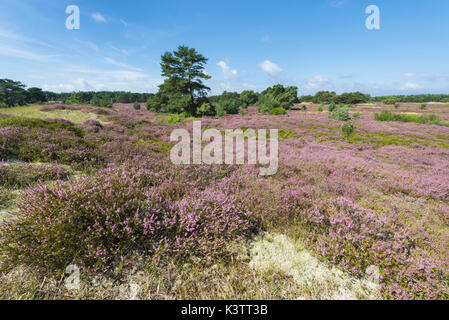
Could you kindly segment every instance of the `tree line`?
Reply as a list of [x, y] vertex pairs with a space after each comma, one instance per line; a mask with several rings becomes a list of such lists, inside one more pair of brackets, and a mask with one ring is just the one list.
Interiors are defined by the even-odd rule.
[[345, 104], [352, 105], [361, 103], [383, 101], [388, 100], [398, 102], [449, 102], [449, 94], [443, 94], [438, 95], [432, 94], [403, 96], [375, 97], [359, 92], [344, 93], [340, 95], [329, 91], [320, 91], [313, 95], [298, 96], [298, 88], [294, 86], [285, 86], [278, 84], [268, 88], [259, 93], [251, 90], [246, 90], [240, 93], [224, 91], [221, 95], [209, 96], [210, 88], [205, 85], [204, 81], [211, 78], [204, 70], [208, 60], [195, 49], [184, 46], [179, 46], [176, 51], [164, 53], [161, 57], [161, 69], [164, 82], [160, 85], [157, 94], [145, 93], [136, 93], [121, 91], [116, 91], [57, 93], [46, 91], [36, 87], [28, 88], [21, 82], [8, 79], [0, 79], [0, 107], [8, 107], [52, 101], [59, 101], [65, 104], [89, 104], [102, 107], [111, 107], [113, 103], [146, 103], [147, 109], [154, 112], [177, 113], [182, 113], [189, 116], [210, 115], [218, 115], [244, 113], [247, 106], [257, 106], [259, 112], [281, 114], [296, 104], [303, 102], [311, 102], [317, 104]]

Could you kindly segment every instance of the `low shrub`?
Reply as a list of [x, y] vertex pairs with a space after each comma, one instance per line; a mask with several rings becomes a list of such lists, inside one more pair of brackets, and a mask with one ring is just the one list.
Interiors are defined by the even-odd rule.
[[375, 113], [375, 121], [388, 121], [413, 122], [423, 124], [429, 124], [436, 125], [449, 126], [449, 122], [444, 122], [440, 117], [434, 114], [428, 115], [415, 115], [407, 114], [393, 113], [388, 110], [383, 110], [379, 113]]
[[73, 132], [77, 136], [81, 137], [83, 134], [82, 130], [74, 126], [74, 124], [67, 120], [60, 120], [62, 119], [54, 120], [46, 120], [34, 118], [17, 117], [1, 118], [0, 121], [0, 128], [9, 127], [13, 127], [20, 128], [25, 127], [31, 129], [36, 129], [59, 130], [64, 130]]
[[96, 145], [92, 142], [69, 131], [60, 129], [40, 129], [42, 128], [31, 129], [27, 127], [0, 127], [0, 160], [18, 159], [27, 162], [35, 162], [56, 163], [72, 165], [75, 168], [80, 168], [100, 162], [99, 156], [96, 153]]
[[323, 104], [322, 106], [321, 104], [317, 109], [318, 112], [323, 112], [324, 108]]
[[330, 113], [329, 114], [329, 118], [332, 119], [340, 121], [346, 121], [350, 119], [349, 114], [349, 108], [344, 106], [340, 106]]
[[167, 124], [176, 124], [180, 123], [181, 119], [179, 115], [177, 114], [171, 114], [167, 120]]
[[167, 181], [161, 184], [160, 174], [149, 170], [139, 169], [111, 168], [100, 172], [97, 176], [83, 178], [75, 183], [56, 183], [52, 185], [41, 185], [29, 190], [18, 204], [17, 218], [12, 221], [3, 222], [0, 228], [0, 258], [2, 270], [8, 270], [22, 264], [33, 266], [44, 272], [62, 270], [69, 264], [75, 263], [83, 269], [93, 272], [105, 272], [114, 267], [130, 263], [136, 255], [157, 257], [168, 255], [181, 259], [194, 255], [209, 259], [227, 254], [226, 248], [231, 242], [239, 240], [251, 234], [255, 225], [250, 211], [230, 193], [219, 190], [207, 189], [203, 191], [192, 189], [186, 194], [177, 192], [179, 184]]
[[0, 167], [0, 186], [13, 189], [24, 188], [34, 183], [48, 181], [67, 179], [73, 172], [65, 166], [60, 165], [40, 164], [16, 163], [6, 164], [1, 162]]
[[352, 121], [347, 121], [342, 125], [340, 129], [342, 136], [346, 138], [347, 139], [353, 134], [355, 129], [354, 125]]
[[274, 115], [284, 115], [286, 114], [286, 110], [284, 108], [280, 107], [276, 108], [274, 108], [269, 111], [269, 114]]
[[353, 114], [353, 118], [356, 119], [360, 118], [361, 117], [361, 113], [360, 112], [356, 112]]
[[8, 189], [0, 186], [0, 211], [9, 207], [13, 198], [12, 192]]
[[331, 102], [328, 107], [328, 111], [331, 113], [332, 112], [336, 109], [337, 109], [337, 105], [333, 102]]
[[421, 110], [423, 110], [427, 109], [427, 104], [421, 104], [420, 107]]
[[133, 108], [136, 110], [140, 110], [141, 106], [140, 107], [140, 103], [136, 102], [133, 104]]

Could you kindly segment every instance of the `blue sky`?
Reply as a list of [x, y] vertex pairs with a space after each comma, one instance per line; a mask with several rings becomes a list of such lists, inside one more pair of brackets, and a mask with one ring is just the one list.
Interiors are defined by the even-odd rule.
[[[260, 0], [218, 1], [212, 0], [158, 1], [138, 0], [118, 1], [88, 0], [2, 0], [0, 4], [0, 78], [9, 78], [57, 92], [79, 90], [127, 90], [137, 92], [155, 92], [162, 81], [159, 64], [161, 54], [175, 49], [180, 44], [191, 46], [209, 58], [206, 70], [213, 78], [207, 82], [213, 93], [251, 89], [260, 91], [272, 84], [298, 85], [300, 95], [326, 90], [341, 92], [358, 90], [375, 95], [429, 93], [449, 93], [449, 1], [445, 0], [312, 0]], [[81, 11], [80, 30], [68, 30], [65, 26], [67, 5], [77, 5]], [[365, 7], [376, 4], [380, 9], [380, 30], [367, 30]]]

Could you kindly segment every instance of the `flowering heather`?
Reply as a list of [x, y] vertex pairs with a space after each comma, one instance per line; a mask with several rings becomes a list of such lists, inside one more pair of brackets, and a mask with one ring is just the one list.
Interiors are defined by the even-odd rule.
[[21, 264], [31, 264], [46, 270], [60, 270], [73, 261], [89, 271], [108, 271], [114, 265], [131, 262], [134, 255], [148, 255], [184, 257], [196, 255], [210, 259], [226, 253], [225, 244], [242, 238], [253, 230], [254, 224], [250, 218], [251, 214], [236, 198], [220, 191], [193, 191], [185, 197], [177, 199], [172, 195], [167, 194], [167, 186], [161, 183], [158, 173], [147, 170], [138, 170], [122, 168], [114, 169], [104, 169], [96, 176], [81, 179], [75, 183], [57, 183], [53, 186], [41, 185], [29, 190], [18, 205], [19, 213], [14, 221], [4, 222], [0, 234], [3, 244], [1, 251], [2, 268], [6, 269]]
[[[226, 116], [222, 118], [205, 117], [201, 126], [218, 130], [244, 128], [280, 129], [279, 170], [275, 176], [263, 178], [258, 176], [258, 168], [253, 166], [234, 166], [172, 165], [169, 160], [169, 135], [174, 128], [192, 128], [191, 119], [181, 119], [177, 124], [168, 124], [165, 115], [155, 114], [144, 109], [134, 110], [131, 104], [117, 104], [102, 117], [103, 124], [89, 120], [73, 127], [82, 131], [80, 137], [70, 130], [16, 126], [0, 127], [0, 158], [66, 164], [89, 173], [78, 180], [34, 185], [19, 198], [17, 220], [2, 223], [1, 232], [2, 268], [6, 270], [20, 264], [40, 267], [42, 271], [59, 270], [74, 262], [88, 270], [102, 272], [123, 264], [133, 264], [133, 256], [147, 256], [152, 258], [187, 259], [192, 256], [219, 264], [217, 257], [228, 255], [231, 244], [262, 231], [284, 234], [303, 242], [316, 257], [342, 269], [354, 278], [363, 279], [369, 266], [377, 266], [381, 274], [381, 293], [385, 299], [449, 299], [449, 264], [449, 127], [428, 124], [374, 121], [374, 113], [394, 106], [362, 105], [350, 109], [350, 113], [361, 112], [361, 118], [353, 119], [354, 133], [346, 139], [340, 135], [341, 122], [329, 119], [327, 111], [317, 112], [318, 105], [308, 105], [307, 111], [288, 110], [286, 115], [259, 114], [250, 106], [247, 114]], [[24, 176], [12, 174], [6, 181], [19, 181], [17, 185], [21, 187], [33, 182], [65, 178], [54, 173], [58, 166], [42, 168], [43, 179], [37, 178], [36, 165], [23, 165]], [[447, 106], [429, 104], [427, 112], [434, 113], [448, 121]], [[401, 105], [398, 112], [420, 113], [419, 105]]]
[[39, 182], [51, 181], [67, 179], [71, 175], [71, 171], [65, 166], [60, 165], [40, 164], [18, 163], [14, 163], [8, 164], [4, 163], [0, 163], [0, 186], [11, 188], [24, 188], [32, 184]]

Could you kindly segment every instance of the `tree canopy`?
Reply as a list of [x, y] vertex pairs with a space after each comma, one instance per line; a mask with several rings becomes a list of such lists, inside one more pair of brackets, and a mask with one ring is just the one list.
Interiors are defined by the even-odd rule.
[[162, 76], [166, 77], [164, 83], [159, 86], [159, 90], [148, 106], [155, 111], [178, 112], [187, 112], [191, 114], [196, 114], [196, 110], [201, 106], [204, 101], [208, 91], [211, 90], [202, 81], [212, 78], [204, 72], [204, 68], [208, 60], [194, 49], [186, 46], [179, 46], [176, 51], [163, 54], [161, 58], [161, 62]]

